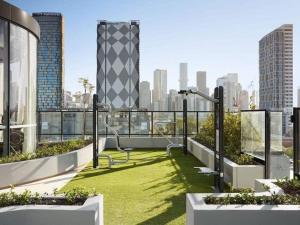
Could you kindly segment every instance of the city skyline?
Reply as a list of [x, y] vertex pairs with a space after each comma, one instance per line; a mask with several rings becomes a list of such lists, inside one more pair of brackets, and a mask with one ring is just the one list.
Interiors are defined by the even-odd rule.
[[[173, 3], [169, 1], [160, 2], [156, 1], [150, 3], [130, 1], [123, 1], [117, 8], [124, 8], [120, 13], [116, 8], [117, 2], [91, 1], [87, 4], [83, 1], [73, 1], [71, 8], [67, 1], [60, 1], [58, 5], [56, 1], [46, 2], [11, 0], [10, 2], [30, 12], [39, 11], [50, 11], [61, 12], [65, 18], [66, 48], [65, 47], [66, 64], [66, 89], [74, 92], [80, 88], [76, 78], [83, 75], [88, 75], [89, 80], [95, 83], [96, 65], [96, 36], [95, 32], [97, 20], [102, 19], [117, 21], [135, 19], [139, 19], [142, 27], [141, 34], [141, 51], [140, 80], [150, 81], [152, 89], [152, 71], [157, 68], [167, 68], [170, 79], [168, 83], [168, 89], [179, 89], [178, 84], [179, 75], [178, 64], [182, 62], [188, 62], [188, 86], [196, 86], [196, 71], [202, 70], [207, 72], [207, 86], [211, 89], [215, 86], [216, 78], [228, 73], [239, 73], [241, 85], [246, 88], [253, 81], [257, 90], [259, 74], [258, 69], [258, 41], [265, 35], [284, 23], [293, 23], [295, 28], [294, 35], [294, 85], [293, 96], [296, 103], [296, 90], [300, 83], [299, 71], [297, 60], [299, 33], [298, 27], [300, 19], [297, 10], [300, 3], [296, 1], [279, 1], [273, 5], [271, 0], [246, 2], [236, 1], [217, 2], [180, 1]], [[180, 11], [188, 14], [186, 20], [180, 22], [177, 16]], [[79, 21], [77, 14], [89, 10], [89, 15]], [[157, 16], [152, 18], [152, 10], [156, 11]], [[280, 10], [280, 14], [271, 13]], [[82, 58], [81, 54], [86, 54], [87, 57]], [[84, 39], [85, 45], [80, 44]], [[98, 7], [99, 10], [90, 10]], [[106, 11], [100, 10], [105, 7]], [[233, 28], [228, 31], [227, 27]], [[74, 37], [73, 33], [79, 34]], [[234, 19], [239, 16], [239, 20]], [[181, 29], [176, 29], [180, 25]], [[170, 11], [165, 13], [166, 9]]]

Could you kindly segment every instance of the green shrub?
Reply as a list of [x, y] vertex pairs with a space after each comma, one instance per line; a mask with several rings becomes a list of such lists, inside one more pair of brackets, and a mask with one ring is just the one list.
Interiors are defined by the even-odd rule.
[[0, 158], [0, 164], [14, 162], [29, 160], [33, 159], [40, 158], [57, 155], [65, 153], [79, 149], [91, 143], [91, 142], [92, 141], [88, 140], [78, 139], [80, 140], [73, 140], [59, 143], [41, 144], [39, 145], [34, 153], [16, 153], [10, 156]]
[[297, 178], [293, 179], [289, 179], [288, 178], [281, 180], [277, 180], [276, 183], [280, 188], [282, 188], [285, 194], [295, 195], [299, 195], [300, 197], [300, 180]]
[[[241, 165], [247, 165], [254, 164], [253, 157], [245, 154], [241, 154], [240, 150], [241, 148], [241, 118], [240, 113], [236, 114], [230, 113], [225, 113], [224, 122], [224, 148], [225, 156], [231, 160]], [[209, 148], [214, 149], [214, 137], [215, 133], [214, 126], [214, 116], [210, 115], [206, 120], [201, 123], [199, 132], [195, 139], [195, 140]]]
[[[26, 190], [22, 193], [18, 194], [12, 190], [10, 192], [0, 193], [0, 207], [14, 206], [19, 205], [56, 205], [60, 204], [65, 205], [78, 205], [83, 204], [88, 197], [96, 196], [96, 192], [91, 192], [83, 188], [81, 188], [77, 187], [63, 193], [64, 198], [60, 199], [60, 202], [56, 199], [46, 198], [37, 193], [34, 193], [28, 190]], [[49, 194], [44, 194], [47, 195]]]
[[300, 196], [298, 195], [295, 196], [291, 195], [282, 195], [260, 196], [255, 196], [254, 193], [241, 193], [233, 196], [232, 197], [229, 193], [228, 195], [224, 197], [208, 196], [204, 199], [206, 204], [216, 204], [220, 205], [237, 204], [248, 205], [246, 204], [265, 205], [300, 205]]

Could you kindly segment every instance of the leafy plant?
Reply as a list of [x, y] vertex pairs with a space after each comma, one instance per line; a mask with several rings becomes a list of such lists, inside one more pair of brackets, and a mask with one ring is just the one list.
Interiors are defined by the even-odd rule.
[[[243, 154], [240, 153], [241, 147], [241, 117], [239, 113], [235, 114], [231, 113], [226, 113], [224, 119], [224, 148], [225, 156], [235, 162], [239, 164], [244, 165], [254, 164], [253, 158], [249, 155]], [[198, 135], [195, 138], [195, 140], [204, 145], [208, 147], [213, 149], [215, 147], [214, 138], [215, 134], [214, 123], [214, 116], [210, 115], [207, 119], [202, 122], [200, 128]]]
[[91, 141], [89, 140], [84, 140], [81, 139], [77, 140], [73, 140], [65, 142], [57, 143], [45, 144], [41, 144], [39, 145], [34, 153], [16, 153], [10, 156], [0, 158], [0, 164], [7, 163], [22, 161], [45, 157], [62, 154], [65, 153], [79, 149], [91, 143]]
[[85, 189], [80, 187], [77, 187], [65, 192], [64, 191], [64, 195], [68, 204], [78, 204], [76, 203], [81, 202], [86, 199], [90, 196], [90, 192]]
[[297, 195], [300, 196], [300, 181], [297, 177], [294, 179], [290, 179], [286, 178], [282, 180], [278, 180], [276, 181], [276, 185], [277, 185], [281, 188], [282, 188], [285, 194], [293, 195]]
[[281, 195], [273, 194], [270, 196], [255, 196], [253, 192], [249, 193], [241, 193], [236, 195], [232, 195], [228, 194], [228, 195], [224, 197], [208, 196], [204, 199], [206, 204], [214, 204], [223, 205], [236, 204], [241, 205], [239, 204], [246, 205], [252, 204], [259, 205], [300, 205], [300, 196], [298, 195], [292, 196], [294, 195]]
[[[28, 190], [26, 190], [22, 193], [17, 193], [13, 191], [13, 189], [12, 188], [10, 192], [0, 193], [0, 207], [3, 207], [19, 205], [79, 205], [83, 204], [88, 197], [91, 197], [96, 195], [95, 191], [91, 192], [83, 188], [77, 187], [64, 192], [60, 199], [58, 200], [59, 199], [49, 197], [47, 193], [43, 194], [48, 197], [41, 196], [39, 193], [34, 193]], [[57, 192], [53, 194], [57, 196]]]

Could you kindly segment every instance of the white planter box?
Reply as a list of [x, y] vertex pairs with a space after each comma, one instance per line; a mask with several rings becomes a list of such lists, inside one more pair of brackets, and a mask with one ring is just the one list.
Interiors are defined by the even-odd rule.
[[[209, 205], [204, 202], [204, 197], [212, 194], [187, 194], [186, 205], [186, 225], [216, 225], [220, 224], [229, 225], [263, 225], [267, 224], [278, 225], [299, 225], [300, 211], [300, 206], [294, 205]], [[216, 194], [216, 196], [224, 196], [228, 194]]]
[[[284, 191], [278, 186], [273, 182], [275, 182], [278, 180], [274, 179], [256, 179], [255, 182], [255, 192], [268, 192], [272, 194], [276, 194], [280, 195], [284, 194]], [[265, 189], [267, 188], [268, 190]]]
[[[11, 185], [18, 185], [42, 179], [54, 176], [65, 173], [85, 164], [92, 160], [93, 155], [93, 151], [92, 144], [91, 144], [81, 149], [64, 154], [53, 156], [30, 160], [10, 163], [0, 164], [0, 172], [1, 176], [0, 183], [0, 188], [5, 188]], [[99, 143], [99, 148], [104, 148], [105, 142], [101, 139]]]
[[79, 206], [48, 205], [35, 205], [19, 206], [15, 206], [0, 208], [0, 224], [7, 225], [61, 225], [103, 225], [103, 197], [101, 195], [87, 199], [83, 205]]
[[[226, 158], [224, 158], [224, 178], [226, 183], [230, 183], [234, 188], [254, 188], [256, 179], [264, 179], [264, 165], [239, 165], [233, 162]], [[190, 138], [188, 140], [188, 151], [191, 153], [203, 163], [208, 167], [213, 170], [214, 168], [214, 152], [210, 149], [204, 146]]]

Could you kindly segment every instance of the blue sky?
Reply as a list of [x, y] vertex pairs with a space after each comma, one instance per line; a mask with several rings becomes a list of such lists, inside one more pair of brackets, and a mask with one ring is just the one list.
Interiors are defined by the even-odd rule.
[[300, 0], [294, 0], [169, 0], [47, 0], [10, 0], [9, 2], [21, 8], [30, 13], [43, 11], [60, 12], [64, 15], [65, 21], [65, 88], [72, 91], [79, 90], [78, 77], [86, 75], [94, 84], [96, 80], [96, 30], [97, 20], [103, 19], [117, 21], [128, 21], [132, 19], [140, 20], [140, 79], [152, 82], [153, 78], [153, 71], [157, 68], [163, 68], [168, 70], [168, 88], [178, 88], [179, 62], [188, 62], [189, 86], [195, 85], [195, 75], [197, 70], [207, 70], [208, 87], [213, 88], [216, 82], [216, 78], [231, 72], [238, 72], [241, 84], [246, 90], [252, 79], [258, 89], [258, 41], [267, 33], [285, 23], [294, 23], [294, 97], [296, 93], [296, 89], [300, 86], [299, 66], [300, 38]]

